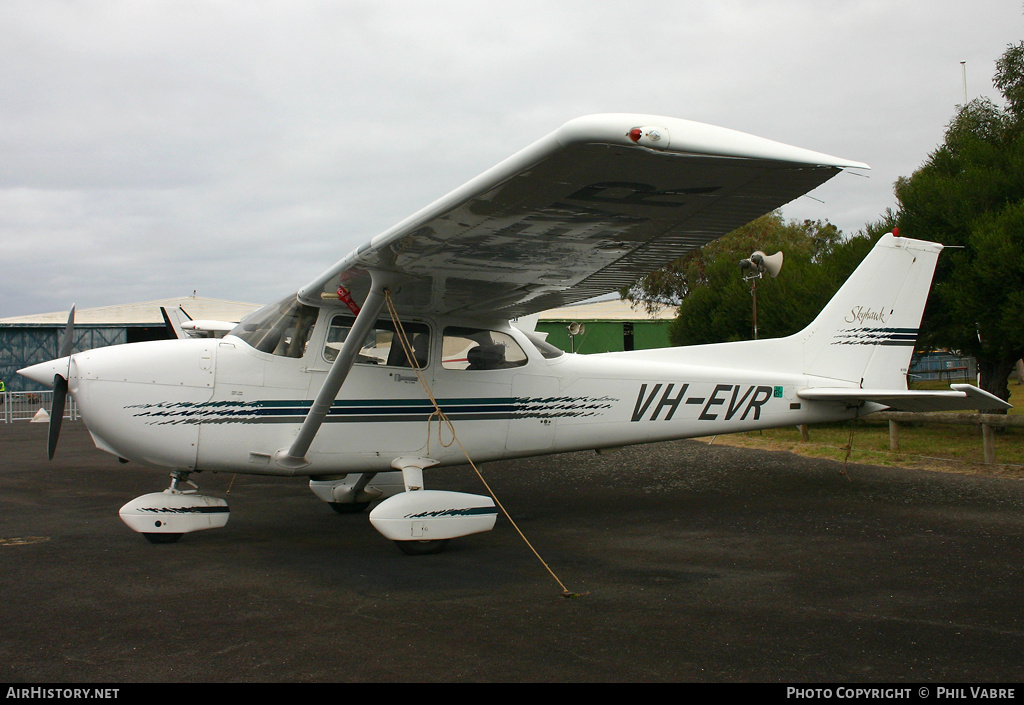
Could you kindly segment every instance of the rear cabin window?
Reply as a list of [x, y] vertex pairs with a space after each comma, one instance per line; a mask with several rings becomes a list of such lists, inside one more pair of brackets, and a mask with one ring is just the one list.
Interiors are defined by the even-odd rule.
[[495, 370], [519, 367], [527, 364], [528, 359], [524, 351], [513, 338], [506, 333], [484, 329], [456, 327], [447, 327], [444, 331], [442, 346], [442, 368], [458, 370]]
[[[413, 367], [412, 362], [407, 354], [391, 321], [378, 320], [363, 341], [355, 360], [357, 364], [383, 365], [398, 367]], [[323, 354], [326, 361], [334, 363], [354, 323], [354, 317], [345, 315], [336, 315], [332, 320], [328, 331]], [[429, 339], [429, 329], [425, 324], [408, 322], [402, 322], [403, 329], [417, 367], [424, 368], [428, 365]]]
[[564, 351], [557, 347], [547, 341], [545, 336], [535, 333], [525, 332], [526, 337], [535, 347], [540, 354], [546, 359], [555, 359], [563, 355]]

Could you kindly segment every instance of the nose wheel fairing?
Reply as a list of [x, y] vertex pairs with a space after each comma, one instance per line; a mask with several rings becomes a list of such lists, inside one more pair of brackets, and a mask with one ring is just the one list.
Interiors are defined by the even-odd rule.
[[[172, 480], [170, 487], [162, 492], [151, 493], [138, 497], [124, 505], [119, 511], [120, 517], [129, 528], [144, 535], [151, 543], [171, 543], [177, 541], [183, 534], [202, 530], [225, 527], [229, 518], [229, 509], [226, 501], [220, 498], [197, 494], [196, 485], [188, 480], [188, 472], [175, 472], [171, 474]], [[184, 490], [179, 486], [183, 481], [196, 489]]]

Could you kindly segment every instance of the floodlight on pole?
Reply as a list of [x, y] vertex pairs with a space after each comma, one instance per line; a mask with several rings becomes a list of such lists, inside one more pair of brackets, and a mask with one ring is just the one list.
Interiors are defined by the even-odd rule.
[[768, 256], [761, 251], [756, 251], [748, 258], [740, 261], [739, 266], [745, 273], [742, 279], [751, 281], [752, 309], [752, 323], [753, 337], [756, 341], [758, 335], [756, 288], [757, 281], [767, 272], [773, 279], [777, 276], [782, 267], [784, 255], [781, 251], [773, 255]]
[[585, 325], [577, 322], [571, 322], [567, 327], [570, 340], [570, 352], [575, 352], [575, 339], [577, 335], [580, 335], [585, 332]]

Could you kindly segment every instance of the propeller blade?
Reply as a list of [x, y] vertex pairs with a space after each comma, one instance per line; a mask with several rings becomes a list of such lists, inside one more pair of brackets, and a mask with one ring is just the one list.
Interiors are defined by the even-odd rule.
[[170, 339], [179, 339], [183, 337], [183, 334], [179, 327], [172, 321], [166, 307], [160, 307], [161, 312], [164, 322], [165, 328], [167, 329]]
[[48, 459], [53, 459], [61, 427], [63, 417], [68, 386], [68, 380], [58, 374], [54, 376], [53, 397], [49, 423], [48, 442]]
[[75, 304], [70, 309], [68, 320], [63, 334], [61, 339], [58, 358], [68, 357], [71, 353], [74, 340], [74, 330]]
[[59, 374], [54, 375], [53, 396], [48, 433], [48, 459], [53, 459], [61, 428], [68, 389], [68, 378], [70, 374], [70, 357], [74, 340], [74, 329], [75, 305], [72, 305], [66, 326], [60, 341], [59, 358], [68, 357], [68, 370], [63, 376]]

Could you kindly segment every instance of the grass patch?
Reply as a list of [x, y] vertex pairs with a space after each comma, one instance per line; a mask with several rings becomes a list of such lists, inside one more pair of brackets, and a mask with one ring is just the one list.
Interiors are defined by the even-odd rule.
[[[899, 424], [899, 453], [889, 450], [889, 422], [869, 417], [855, 421], [808, 426], [808, 441], [803, 441], [798, 427], [787, 427], [725, 435], [704, 439], [712, 443], [792, 452], [799, 455], [860, 464], [906, 467], [971, 474], [994, 475], [1024, 479], [1024, 428], [995, 429], [996, 465], [985, 465], [980, 427], [943, 424]], [[1024, 414], [1024, 387], [1011, 381], [1011, 414]], [[945, 390], [947, 384], [935, 386]]]

